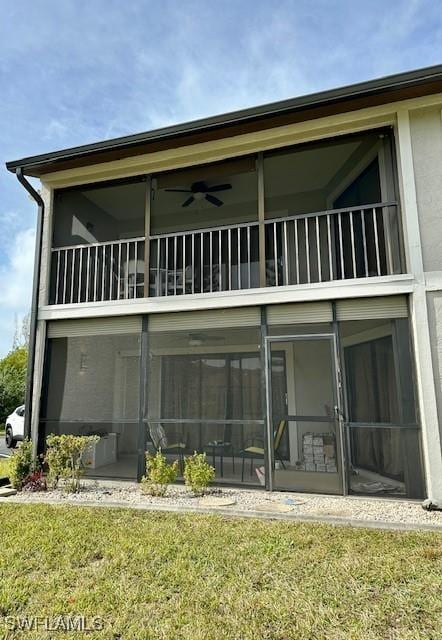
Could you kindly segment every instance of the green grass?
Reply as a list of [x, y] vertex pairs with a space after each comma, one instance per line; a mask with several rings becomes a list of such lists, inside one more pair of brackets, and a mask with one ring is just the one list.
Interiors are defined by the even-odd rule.
[[436, 533], [413, 532], [405, 533], [333, 527], [323, 525], [159, 513], [49, 505], [0, 504], [2, 539], [0, 555], [0, 635], [3, 616], [53, 616], [71, 614], [103, 617], [105, 630], [87, 634], [75, 633], [15, 632], [14, 639], [81, 638], [180, 640], [307, 640], [440, 639], [442, 635], [442, 536]]
[[8, 474], [9, 466], [9, 460], [6, 458], [0, 458], [0, 477], [9, 475]]

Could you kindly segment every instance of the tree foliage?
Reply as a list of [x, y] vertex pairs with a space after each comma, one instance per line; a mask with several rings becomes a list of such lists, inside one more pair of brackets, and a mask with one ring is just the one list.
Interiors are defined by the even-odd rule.
[[30, 323], [30, 312], [22, 317], [21, 323], [17, 314], [15, 314], [14, 318], [14, 322], [15, 328], [12, 349], [15, 350], [20, 347], [27, 347], [29, 343]]
[[26, 381], [27, 359], [27, 347], [22, 346], [12, 350], [7, 356], [0, 360], [0, 424], [4, 424], [7, 416], [18, 406], [24, 403]]

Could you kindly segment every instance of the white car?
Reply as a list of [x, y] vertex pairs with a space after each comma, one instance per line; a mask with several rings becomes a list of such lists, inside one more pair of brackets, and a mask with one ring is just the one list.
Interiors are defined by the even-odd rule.
[[5, 438], [6, 447], [10, 448], [14, 448], [18, 440], [23, 440], [24, 430], [24, 414], [25, 408], [23, 404], [14, 410], [6, 419]]

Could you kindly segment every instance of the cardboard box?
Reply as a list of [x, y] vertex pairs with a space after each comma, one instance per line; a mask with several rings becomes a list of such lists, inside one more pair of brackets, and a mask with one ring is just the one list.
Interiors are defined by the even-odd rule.
[[323, 448], [324, 452], [324, 455], [329, 458], [335, 458], [335, 449], [334, 444], [324, 444]]

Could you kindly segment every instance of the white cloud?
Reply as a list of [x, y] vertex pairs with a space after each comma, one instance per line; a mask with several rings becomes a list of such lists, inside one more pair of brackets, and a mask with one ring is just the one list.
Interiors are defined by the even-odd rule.
[[[0, 21], [0, 75], [3, 93], [0, 103], [1, 140], [0, 161], [109, 138], [308, 93], [439, 62], [442, 54], [442, 24], [439, 4], [421, 0], [374, 0], [370, 3], [341, 0], [221, 0], [217, 2], [164, 0], [160, 3], [132, 0], [123, 4], [115, 0], [95, 0], [78, 10], [78, 0], [41, 0], [37, 3], [6, 3]], [[29, 307], [32, 277], [35, 206], [11, 175], [0, 172], [1, 207], [6, 213], [0, 213], [0, 355], [10, 348], [14, 329], [14, 312], [21, 316]]]
[[43, 139], [53, 141], [58, 139], [62, 139], [68, 133], [68, 129], [66, 124], [56, 119], [51, 119], [42, 135]]
[[19, 321], [29, 311], [31, 296], [34, 255], [35, 233], [34, 229], [26, 229], [13, 235], [5, 252], [3, 263], [0, 267], [0, 357], [8, 352], [12, 345], [15, 327], [15, 316]]

